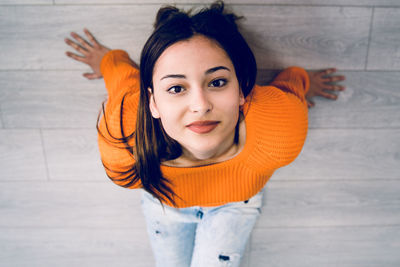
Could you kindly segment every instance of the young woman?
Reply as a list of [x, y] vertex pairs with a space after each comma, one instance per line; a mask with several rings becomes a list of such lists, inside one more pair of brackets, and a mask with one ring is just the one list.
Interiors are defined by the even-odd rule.
[[291, 67], [281, 72], [269, 86], [255, 85], [257, 67], [253, 54], [236, 25], [237, 17], [231, 13], [225, 13], [223, 2], [217, 2], [193, 15], [170, 6], [159, 9], [154, 27], [154, 31], [147, 41], [141, 54], [140, 67], [123, 50], [111, 50], [97, 42], [90, 32], [84, 29], [88, 42], [75, 33], [70, 33], [77, 43], [67, 38], [65, 42], [83, 55], [66, 52], [72, 58], [87, 64], [93, 69], [93, 73], [84, 73], [85, 78], [92, 79], [103, 77], [108, 91], [108, 99], [98, 124], [100, 154], [107, 174], [116, 184], [124, 187], [143, 189], [142, 206], [157, 266], [239, 266], [248, 239], [261, 210], [263, 187], [276, 169], [288, 164], [295, 159], [302, 149], [307, 133], [307, 96], [321, 95], [333, 99], [337, 97], [324, 90], [344, 90], [342, 86], [325, 84], [345, 79], [343, 76], [325, 76], [332, 73], [334, 69], [308, 73], [300, 67]]

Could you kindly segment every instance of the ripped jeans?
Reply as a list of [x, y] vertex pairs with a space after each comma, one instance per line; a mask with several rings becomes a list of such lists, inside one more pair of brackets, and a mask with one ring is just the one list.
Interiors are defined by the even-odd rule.
[[147, 224], [147, 230], [155, 259], [157, 267], [209, 267], [226, 266], [239, 267], [248, 240], [252, 230], [261, 212], [263, 190], [248, 200], [239, 202], [232, 202], [221, 206], [211, 207], [205, 207], [195, 206], [187, 208], [176, 208], [165, 205], [165, 213], [157, 199], [150, 194], [143, 190], [142, 193], [142, 208]]

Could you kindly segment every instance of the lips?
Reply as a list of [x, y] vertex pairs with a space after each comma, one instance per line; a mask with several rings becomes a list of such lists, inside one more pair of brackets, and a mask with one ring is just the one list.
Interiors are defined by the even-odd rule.
[[211, 132], [214, 129], [218, 126], [219, 122], [220, 121], [195, 121], [185, 127], [187, 127], [192, 131], [199, 134], [203, 134]]

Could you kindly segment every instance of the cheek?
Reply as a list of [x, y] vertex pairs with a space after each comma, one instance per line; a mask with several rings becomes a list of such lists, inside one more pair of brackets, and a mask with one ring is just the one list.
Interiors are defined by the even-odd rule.
[[171, 138], [175, 139], [177, 138], [174, 138], [173, 134], [179, 130], [180, 126], [180, 125], [184, 123], [182, 119], [183, 115], [183, 110], [179, 108], [178, 109], [179, 105], [167, 104], [169, 105], [160, 105], [159, 104], [158, 109], [160, 113], [160, 119], [163, 127], [166, 132]]
[[226, 115], [234, 117], [235, 114], [239, 112], [240, 103], [240, 99], [237, 93], [231, 93], [229, 94], [221, 95], [215, 103], [214, 105], [220, 110], [223, 111]]

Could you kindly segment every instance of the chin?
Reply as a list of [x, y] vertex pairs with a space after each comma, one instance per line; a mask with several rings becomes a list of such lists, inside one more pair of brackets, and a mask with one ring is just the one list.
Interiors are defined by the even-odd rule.
[[193, 157], [199, 160], [206, 160], [211, 158], [216, 154], [216, 150], [217, 146], [209, 146], [209, 144], [205, 147], [193, 147], [187, 151], [193, 156]]

